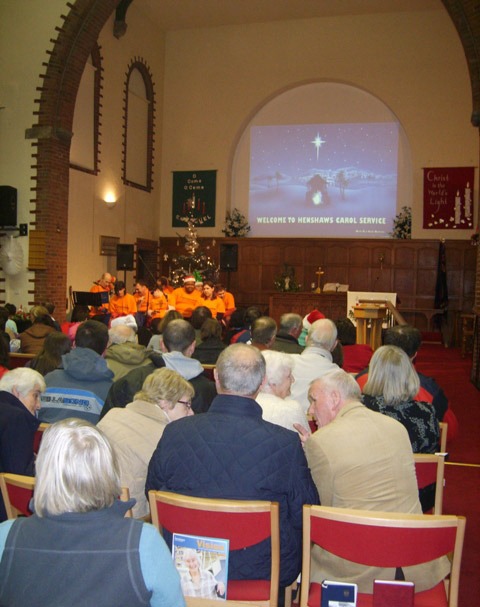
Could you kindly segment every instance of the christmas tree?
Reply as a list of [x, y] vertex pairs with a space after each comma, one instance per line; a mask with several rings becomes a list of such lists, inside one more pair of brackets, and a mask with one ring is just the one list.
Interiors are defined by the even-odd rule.
[[[192, 273], [198, 281], [210, 280], [215, 283], [218, 282], [218, 268], [207, 252], [202, 251], [198, 238], [197, 226], [203, 223], [204, 218], [194, 217], [191, 212], [184, 216], [179, 218], [186, 223], [186, 234], [182, 235], [178, 234], [179, 238], [183, 240], [183, 247], [186, 253], [179, 253], [171, 258], [172, 262], [169, 279], [172, 285], [176, 287], [183, 285], [183, 277]], [[190, 202], [194, 205], [194, 198]], [[207, 251], [211, 247], [207, 246]]]

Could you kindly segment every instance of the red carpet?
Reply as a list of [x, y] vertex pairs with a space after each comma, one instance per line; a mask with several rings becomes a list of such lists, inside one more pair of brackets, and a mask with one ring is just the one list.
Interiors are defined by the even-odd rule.
[[480, 442], [479, 438], [480, 422], [480, 393], [470, 381], [471, 357], [462, 359], [458, 348], [445, 348], [441, 345], [423, 344], [415, 367], [423, 373], [434, 377], [447, 395], [451, 407], [459, 420], [459, 434], [457, 439], [448, 445], [449, 457], [445, 473], [444, 513], [462, 515], [467, 518], [466, 535], [463, 552], [459, 599], [459, 607], [469, 607], [480, 603]]

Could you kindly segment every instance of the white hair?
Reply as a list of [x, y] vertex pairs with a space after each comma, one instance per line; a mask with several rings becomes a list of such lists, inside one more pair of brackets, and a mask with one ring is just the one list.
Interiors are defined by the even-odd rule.
[[313, 323], [308, 331], [306, 342], [306, 346], [312, 346], [321, 347], [329, 351], [333, 351], [337, 337], [337, 329], [335, 323], [329, 319], [319, 319]]
[[109, 336], [109, 340], [110, 344], [120, 344], [130, 342], [137, 342], [136, 332], [131, 326], [124, 324], [118, 324], [111, 327], [108, 332]]
[[290, 354], [278, 351], [268, 350], [261, 352], [266, 362], [266, 381], [261, 391], [264, 392], [271, 392], [270, 386], [274, 386], [279, 384], [284, 380], [285, 376], [292, 372], [294, 364], [293, 359]]
[[118, 465], [112, 448], [105, 435], [97, 428], [85, 420], [70, 418], [55, 423], [48, 427], [44, 433], [36, 462], [36, 484], [34, 494], [35, 511], [38, 516], [57, 515], [69, 512], [86, 512], [102, 509], [111, 506], [120, 493], [120, 478]]
[[38, 372], [27, 367], [20, 367], [7, 372], [0, 380], [0, 391], [5, 391], [11, 393], [13, 393], [14, 388], [18, 393], [22, 397], [26, 396], [33, 389], [38, 388], [42, 393], [46, 388], [45, 380], [42, 375]]
[[357, 400], [361, 400], [361, 390], [355, 379], [349, 374], [341, 369], [330, 371], [323, 375], [319, 378], [312, 381], [310, 386], [317, 382], [322, 385], [322, 387], [328, 390], [335, 390], [339, 392], [343, 401]]

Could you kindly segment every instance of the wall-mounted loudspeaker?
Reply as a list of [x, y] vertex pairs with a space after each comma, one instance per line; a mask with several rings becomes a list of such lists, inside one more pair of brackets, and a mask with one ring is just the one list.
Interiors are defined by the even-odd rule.
[[220, 244], [220, 269], [223, 271], [238, 271], [238, 244]]
[[117, 258], [116, 269], [119, 270], [132, 271], [134, 268], [134, 245], [126, 244], [117, 244]]
[[0, 186], [0, 226], [4, 227], [9, 226], [17, 226], [17, 189], [10, 186]]

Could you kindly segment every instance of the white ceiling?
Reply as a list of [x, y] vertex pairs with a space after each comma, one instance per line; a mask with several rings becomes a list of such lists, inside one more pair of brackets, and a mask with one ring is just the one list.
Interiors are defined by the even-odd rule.
[[275, 21], [319, 17], [339, 16], [395, 12], [437, 10], [444, 8], [441, 0], [135, 0], [136, 8], [151, 20], [153, 19], [161, 30], [170, 30]]

